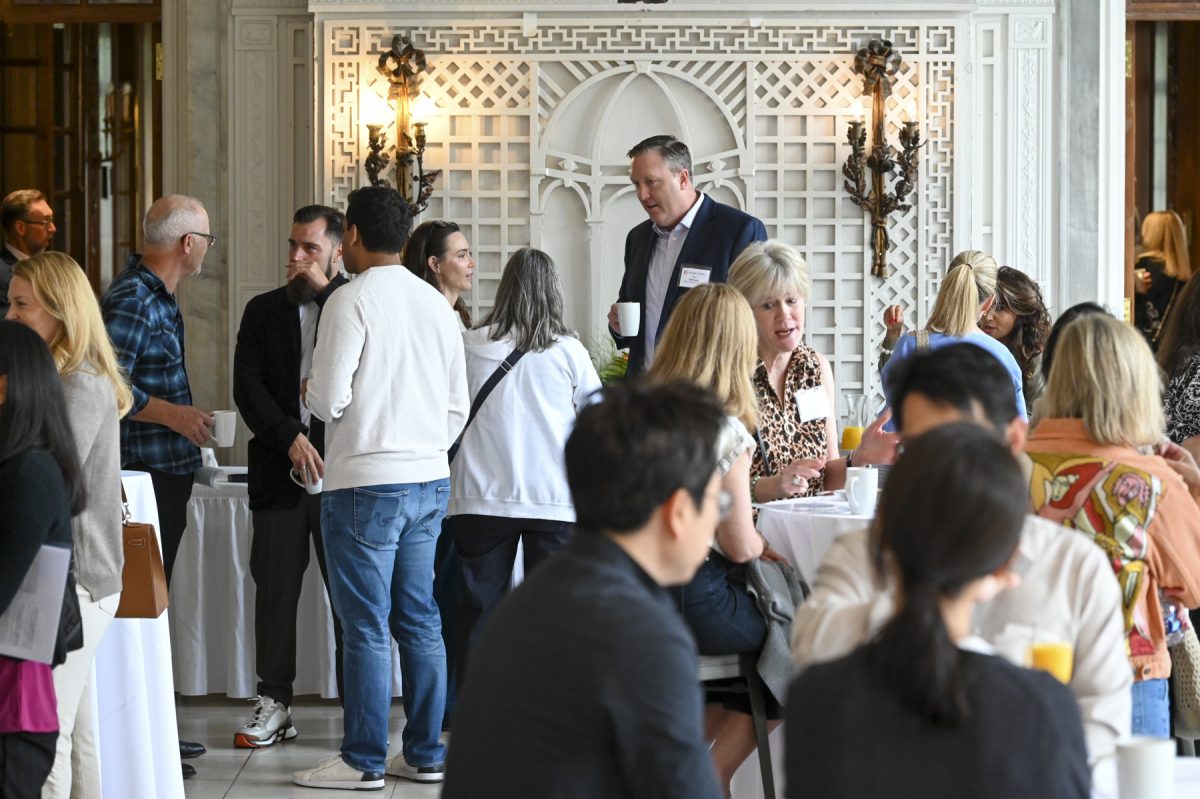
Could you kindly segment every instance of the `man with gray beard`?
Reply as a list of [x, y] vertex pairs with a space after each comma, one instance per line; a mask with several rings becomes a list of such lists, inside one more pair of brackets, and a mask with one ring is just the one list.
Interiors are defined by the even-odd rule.
[[[251, 573], [256, 585], [255, 627], [258, 682], [256, 707], [250, 719], [233, 734], [236, 748], [260, 748], [297, 735], [289, 713], [296, 668], [296, 612], [309, 556], [309, 539], [311, 535], [323, 580], [328, 584], [321, 527], [319, 485], [324, 473], [323, 452], [324, 424], [310, 414], [301, 399], [301, 387], [310, 370], [321, 309], [335, 290], [348, 281], [333, 266], [340, 259], [344, 220], [341, 211], [313, 204], [296, 211], [288, 242], [290, 259], [286, 265], [286, 285], [257, 296], [247, 303], [238, 333], [234, 362], [234, 397], [239, 411], [254, 435], [248, 445], [249, 501], [253, 519]], [[334, 614], [337, 688], [342, 693], [341, 625]]]

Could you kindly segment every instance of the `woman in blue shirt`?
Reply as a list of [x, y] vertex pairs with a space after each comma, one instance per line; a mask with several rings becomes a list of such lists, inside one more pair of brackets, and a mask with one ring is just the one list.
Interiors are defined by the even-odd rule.
[[902, 361], [916, 351], [936, 348], [961, 341], [972, 343], [986, 350], [1000, 360], [1012, 377], [1016, 404], [1022, 418], [1028, 418], [1023, 392], [1023, 378], [1021, 370], [1010, 350], [1001, 342], [984, 333], [979, 326], [980, 319], [990, 311], [996, 300], [997, 264], [991, 256], [976, 250], [969, 250], [958, 254], [951, 263], [949, 271], [939, 290], [933, 311], [924, 329], [912, 332], [900, 338], [891, 357], [882, 370], [883, 388], [891, 406], [891, 394], [889, 377]]

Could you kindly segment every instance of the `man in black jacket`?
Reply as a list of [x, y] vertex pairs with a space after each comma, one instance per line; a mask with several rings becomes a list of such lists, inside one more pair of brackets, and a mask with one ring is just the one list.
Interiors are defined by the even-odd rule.
[[[258, 698], [253, 717], [234, 734], [235, 747], [260, 748], [297, 734], [291, 720], [292, 687], [296, 669], [296, 611], [309, 558], [309, 538], [311, 534], [321, 574], [328, 586], [320, 519], [320, 481], [323, 475], [323, 422], [311, 416], [301, 400], [302, 383], [311, 365], [321, 308], [332, 292], [348, 281], [333, 268], [341, 256], [344, 215], [326, 206], [310, 205], [295, 212], [289, 242], [286, 285], [255, 297], [246, 304], [238, 334], [234, 362], [234, 398], [240, 413], [254, 435], [248, 446], [249, 479], [248, 490], [254, 529], [250, 571], [256, 584], [255, 622]], [[334, 620], [338, 690], [342, 693], [341, 627], [335, 613]], [[294, 482], [289, 471], [308, 484], [308, 490]]]
[[715, 451], [726, 414], [708, 391], [682, 382], [654, 387], [635, 380], [607, 388], [599, 401], [581, 411], [565, 448], [564, 461], [578, 521], [578, 534], [498, 606], [471, 655], [471, 675], [459, 700], [442, 799], [493, 797], [600, 799], [715, 799], [722, 795], [703, 733], [703, 709], [695, 641], [663, 587], [688, 583], [711, 550], [714, 532], [729, 499], [720, 488]]

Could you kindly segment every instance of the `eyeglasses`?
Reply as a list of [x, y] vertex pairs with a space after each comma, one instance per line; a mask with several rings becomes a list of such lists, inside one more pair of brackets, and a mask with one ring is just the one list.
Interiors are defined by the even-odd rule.
[[53, 217], [41, 220], [29, 219], [23, 219], [22, 221], [27, 224], [41, 225], [47, 227], [54, 226], [55, 224]]
[[202, 237], [207, 240], [209, 247], [215, 246], [218, 237], [214, 235], [192, 231], [184, 235], [193, 235]]

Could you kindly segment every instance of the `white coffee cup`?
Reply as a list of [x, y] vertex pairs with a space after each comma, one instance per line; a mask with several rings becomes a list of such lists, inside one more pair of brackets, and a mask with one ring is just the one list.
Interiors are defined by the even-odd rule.
[[1174, 739], [1163, 739], [1144, 736], [1134, 736], [1117, 741], [1118, 796], [1122, 799], [1156, 799], [1160, 797], [1171, 797], [1173, 792], [1176, 746]]
[[218, 447], [229, 447], [234, 444], [237, 424], [237, 412], [230, 410], [218, 410], [212, 412], [214, 426], [212, 436]]
[[[308, 494], [313, 495], [321, 493], [322, 489], [323, 479], [319, 476], [313, 475], [315, 478], [315, 482], [308, 482], [307, 479], [303, 479], [298, 475], [294, 469], [289, 469], [289, 476], [295, 484], [304, 488]], [[305, 478], [309, 477], [309, 473], [306, 467], [305, 472]]]
[[877, 469], [869, 467], [851, 467], [846, 470], [845, 490], [850, 509], [854, 515], [867, 516], [874, 516], [878, 493], [878, 481], [879, 473]]
[[620, 302], [616, 304], [620, 334], [623, 338], [637, 336], [640, 330], [640, 302]]

